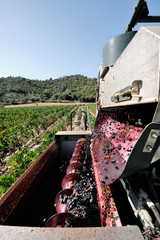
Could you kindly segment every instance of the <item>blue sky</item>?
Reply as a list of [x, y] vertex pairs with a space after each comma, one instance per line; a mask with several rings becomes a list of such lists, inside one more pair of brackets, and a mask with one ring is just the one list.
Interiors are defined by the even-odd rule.
[[[134, 7], [139, 0], [4, 0], [0, 0], [0, 77], [15, 76], [20, 76], [32, 79], [44, 80], [50, 78], [55, 79], [64, 76], [76, 74], [81, 74], [90, 77], [97, 77], [97, 71], [98, 65], [102, 60], [102, 51], [105, 43], [113, 37], [124, 32], [127, 25], [133, 13]], [[150, 15], [160, 15], [160, 0], [147, 0], [148, 6], [150, 11]], [[139, 29], [140, 25], [137, 25], [134, 30]]]

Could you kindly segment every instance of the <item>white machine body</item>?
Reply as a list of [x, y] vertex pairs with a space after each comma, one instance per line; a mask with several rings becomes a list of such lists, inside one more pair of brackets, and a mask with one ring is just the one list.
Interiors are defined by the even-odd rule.
[[130, 42], [117, 60], [113, 66], [109, 66], [102, 70], [102, 64], [99, 65], [98, 90], [98, 100], [101, 108], [116, 107], [130, 105], [158, 102], [160, 90], [160, 26], [155, 26], [153, 27], [141, 27]]

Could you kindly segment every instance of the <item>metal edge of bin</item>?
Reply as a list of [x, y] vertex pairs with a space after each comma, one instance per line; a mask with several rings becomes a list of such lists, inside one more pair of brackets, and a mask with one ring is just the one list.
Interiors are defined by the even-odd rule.
[[53, 160], [56, 156], [58, 151], [58, 147], [55, 141], [53, 141], [48, 147], [38, 158], [18, 179], [2, 197], [0, 200], [0, 224], [5, 224], [6, 221], [10, 215], [18, 206], [20, 202], [25, 201], [30, 194], [30, 192], [34, 191], [35, 188], [38, 184], [40, 180], [43, 176]]

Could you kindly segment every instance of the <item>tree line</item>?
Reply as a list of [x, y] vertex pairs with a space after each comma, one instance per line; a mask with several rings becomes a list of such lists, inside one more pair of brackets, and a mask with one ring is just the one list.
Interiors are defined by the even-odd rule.
[[38, 102], [53, 101], [66, 100], [72, 101], [89, 102], [95, 102], [96, 96], [96, 78], [89, 78], [83, 75], [75, 74], [77, 75], [66, 76], [55, 79], [50, 78], [50, 79], [42, 81], [40, 80], [32, 80], [22, 77], [14, 77], [10, 76], [6, 78], [0, 78], [0, 103], [7, 104], [15, 104], [19, 103]]

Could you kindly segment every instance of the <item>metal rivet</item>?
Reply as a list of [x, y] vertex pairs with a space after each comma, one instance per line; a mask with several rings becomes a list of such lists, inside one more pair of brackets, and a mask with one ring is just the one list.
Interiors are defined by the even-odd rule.
[[155, 139], [159, 136], [155, 133], [152, 133], [151, 137], [152, 136], [153, 139], [154, 137]]
[[150, 145], [149, 145], [146, 147], [148, 151], [152, 151], [153, 147]]

